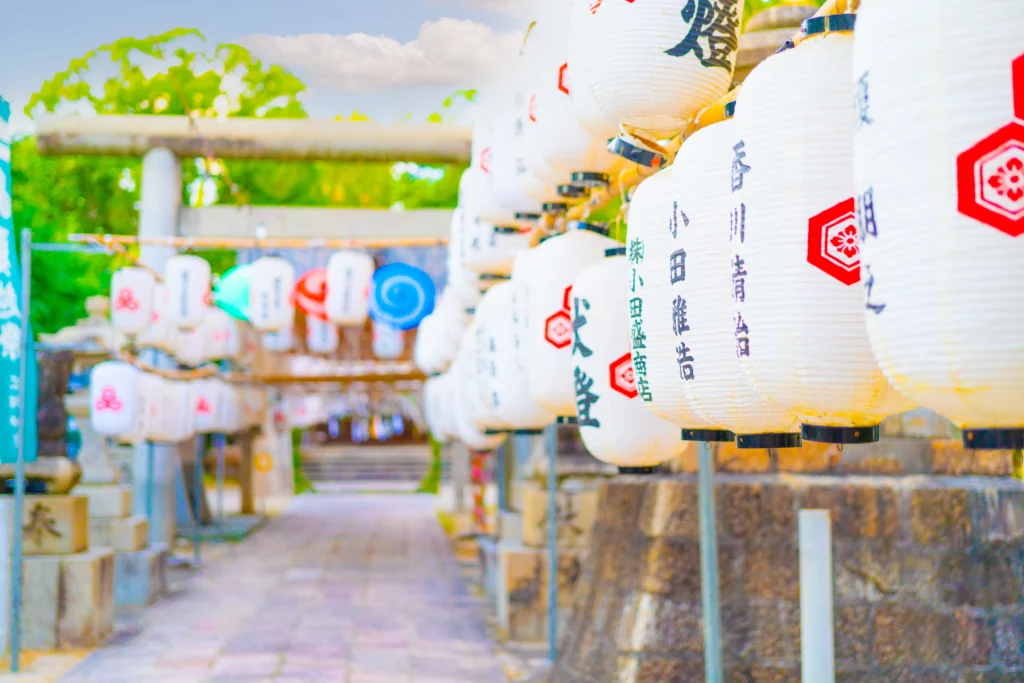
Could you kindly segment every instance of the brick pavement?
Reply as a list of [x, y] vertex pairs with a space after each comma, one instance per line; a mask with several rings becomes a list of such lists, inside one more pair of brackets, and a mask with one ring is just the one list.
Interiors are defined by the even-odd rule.
[[60, 680], [65, 683], [193, 683], [273, 681], [277, 683], [501, 683], [507, 682], [486, 629], [481, 602], [470, 595], [436, 518], [432, 497], [389, 494], [320, 495], [299, 496], [290, 508], [251, 537], [210, 561], [185, 587], [146, 610], [133, 625], [122, 627], [109, 644], [80, 663]]

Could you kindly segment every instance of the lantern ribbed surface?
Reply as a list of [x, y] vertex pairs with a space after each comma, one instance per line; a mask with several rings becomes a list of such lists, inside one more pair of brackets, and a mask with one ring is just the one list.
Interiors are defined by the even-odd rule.
[[592, 2], [588, 13], [574, 13], [572, 19], [583, 24], [584, 60], [597, 106], [605, 118], [669, 137], [677, 132], [703, 108], [725, 94], [731, 82], [735, 64], [742, 4], [741, 0], [719, 0], [707, 3], [690, 0], [646, 0], [639, 2], [605, 0]]
[[221, 424], [218, 409], [220, 398], [221, 384], [219, 380], [211, 379], [202, 379], [190, 382], [190, 394], [192, 399], [191, 403], [193, 412], [194, 429], [197, 434], [211, 434], [221, 430]]
[[210, 286], [211, 270], [208, 262], [200, 257], [188, 255], [176, 255], [168, 259], [165, 268], [165, 280], [168, 289], [170, 304], [167, 313], [171, 324], [183, 329], [195, 328], [201, 323], [210, 299]]
[[733, 212], [730, 228], [737, 230], [729, 263], [739, 339], [746, 339], [741, 361], [756, 388], [771, 401], [797, 414], [804, 426], [847, 428], [874, 427], [885, 417], [913, 406], [889, 384], [875, 360], [867, 339], [854, 207], [852, 158], [854, 106], [852, 81], [845, 76], [852, 71], [852, 35], [833, 32], [803, 41], [799, 47], [772, 56], [749, 75], [737, 99], [730, 183]]
[[333, 253], [328, 261], [327, 272], [327, 295], [325, 305], [328, 318], [337, 325], [346, 326], [362, 326], [369, 314], [369, 289], [375, 266], [373, 258], [368, 253], [346, 250]]
[[[665, 230], [665, 220], [649, 224], [652, 242], [661, 256], [682, 252], [681, 279], [665, 278], [666, 258], [661, 259], [659, 272], [650, 273], [654, 292], [645, 289], [645, 310], [650, 305], [655, 325], [646, 332], [655, 345], [673, 348], [670, 359], [656, 356], [656, 367], [675, 381], [682, 371], [689, 379], [669, 388], [667, 394], [715, 427], [740, 435], [800, 433], [796, 415], [769, 401], [755, 389], [741, 368], [736, 315], [733, 308], [730, 257], [731, 164], [734, 154], [735, 134], [734, 121], [727, 120], [698, 131], [683, 144], [672, 167], [669, 229]], [[678, 344], [685, 344], [694, 360], [689, 362], [689, 370], [678, 367]], [[658, 412], [662, 395], [652, 388], [656, 399], [650, 406]], [[652, 385], [665, 381], [655, 369]]]
[[170, 353], [176, 348], [179, 332], [177, 327], [171, 323], [170, 308], [170, 290], [164, 283], [157, 283], [154, 290], [154, 303], [150, 317], [150, 323], [138, 336], [135, 341], [138, 348], [149, 348], [158, 349]]
[[618, 122], [604, 117], [598, 107], [593, 91], [593, 86], [586, 64], [586, 30], [592, 0], [571, 0], [567, 42], [568, 81], [572, 107], [581, 126], [594, 137], [608, 141], [619, 133]]
[[688, 402], [684, 372], [688, 378], [693, 374], [694, 362], [681, 362], [677, 349], [688, 340], [683, 330], [678, 336], [674, 330], [674, 300], [686, 274], [686, 257], [673, 242], [672, 230], [686, 230], [673, 202], [673, 175], [680, 170], [674, 165], [644, 180], [635, 190], [629, 209], [627, 240], [628, 277], [626, 284], [631, 351], [636, 370], [640, 398], [654, 414], [684, 428], [705, 429], [715, 426], [702, 417]]
[[569, 22], [571, 0], [550, 0], [545, 5], [531, 34], [537, 53], [527, 92], [531, 102], [528, 116], [524, 117], [526, 148], [528, 152], [527, 164], [531, 166], [535, 159], [553, 170], [559, 183], [569, 183], [573, 172], [609, 173], [623, 160], [607, 150], [607, 138], [591, 135], [580, 123], [571, 99], [570, 90], [567, 34]]
[[276, 331], [292, 325], [294, 318], [294, 307], [291, 295], [295, 281], [295, 270], [291, 263], [280, 257], [271, 256], [259, 258], [251, 266], [250, 299], [250, 321], [255, 328], [262, 331]]
[[527, 375], [526, 370], [529, 360], [527, 349], [528, 329], [528, 298], [529, 287], [532, 280], [532, 266], [537, 249], [527, 249], [517, 255], [513, 267], [510, 284], [512, 284], [511, 303], [513, 322], [513, 344], [517, 369], [525, 379]]
[[483, 274], [507, 276], [511, 273], [512, 264], [517, 253], [529, 246], [529, 235], [510, 228], [498, 228], [481, 219], [464, 215], [461, 219], [461, 227], [464, 235], [463, 248], [463, 261], [466, 267], [478, 274]]
[[104, 436], [114, 436], [128, 434], [134, 431], [140, 418], [139, 412], [142, 399], [139, 389], [140, 372], [131, 365], [120, 361], [106, 361], [93, 367], [90, 373], [90, 423], [97, 433]]
[[516, 346], [519, 341], [515, 310], [517, 285], [513, 282], [505, 282], [495, 286], [488, 292], [487, 327], [486, 349], [489, 366], [489, 393], [492, 409], [500, 422], [514, 429], [539, 429], [553, 422], [556, 417], [536, 403], [530, 395], [526, 376], [521, 370]]
[[503, 436], [497, 435], [487, 435], [477, 426], [476, 419], [479, 403], [475, 380], [476, 376], [476, 369], [472, 363], [476, 359], [469, 359], [471, 364], [467, 364], [467, 359], [461, 353], [450, 369], [452, 376], [449, 381], [453, 383], [451, 387], [452, 425], [458, 439], [468, 448], [474, 450], [491, 450], [501, 443]]
[[575, 395], [573, 387], [572, 347], [573, 343], [571, 287], [576, 277], [584, 268], [605, 259], [605, 249], [619, 247], [619, 243], [607, 237], [582, 229], [574, 229], [563, 234], [550, 238], [534, 249], [531, 277], [527, 295], [527, 330], [526, 351], [528, 359], [527, 372], [529, 391], [535, 402], [558, 417], [575, 415]]
[[573, 326], [578, 340], [572, 351], [574, 397], [580, 436], [588, 451], [598, 459], [622, 467], [650, 467], [679, 455], [683, 447], [678, 426], [650, 412], [638, 394], [637, 380], [630, 355], [629, 313], [631, 270], [625, 256], [613, 256], [591, 265], [578, 274], [573, 286]]
[[127, 267], [116, 270], [111, 279], [111, 321], [115, 328], [126, 334], [133, 335], [141, 333], [150, 324], [153, 311], [156, 282], [154, 274], [145, 268]]
[[[1024, 4], [1011, 0], [994, 0], [972, 8], [947, 0], [923, 4], [866, 0], [856, 28], [853, 72], [857, 107], [855, 133], [856, 186], [863, 253], [868, 329], [875, 355], [890, 379], [911, 399], [946, 416], [963, 429], [1024, 429], [1024, 317], [1019, 295], [1024, 291], [1024, 136]], [[914, 30], [900, 32], [909, 20]]]

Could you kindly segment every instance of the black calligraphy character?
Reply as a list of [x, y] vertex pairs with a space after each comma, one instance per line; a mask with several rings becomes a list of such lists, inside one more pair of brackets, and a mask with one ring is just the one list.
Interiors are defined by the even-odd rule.
[[[732, 72], [732, 58], [738, 47], [737, 15], [736, 10], [738, 0], [689, 0], [681, 12], [682, 19], [689, 25], [688, 35], [680, 42], [665, 53], [671, 56], [682, 57], [692, 53], [705, 68], [722, 68]], [[700, 43], [701, 38], [707, 41], [707, 57], [703, 46]]]
[[672, 309], [672, 326], [674, 334], [678, 336], [684, 332], [690, 330], [687, 320], [687, 307], [686, 300], [680, 296], [676, 296], [673, 302]]
[[642, 328], [640, 319], [633, 319], [633, 323], [631, 331], [631, 341], [632, 349], [646, 349], [646, 335]]
[[745, 143], [742, 139], [733, 147], [734, 151], [734, 157], [731, 172], [731, 188], [732, 192], [736, 192], [742, 189], [745, 174], [751, 171], [751, 167], [743, 161], [747, 155], [745, 151]]
[[732, 278], [734, 287], [733, 296], [734, 301], [745, 302], [745, 278], [748, 274], [745, 268], [745, 262], [737, 253], [732, 264], [734, 268]]
[[635, 238], [629, 243], [628, 254], [629, 262], [635, 265], [641, 263], [644, 259], [644, 253], [645, 253], [643, 240], [639, 238]]
[[629, 302], [630, 310], [630, 318], [638, 318], [642, 317], [643, 301], [640, 297], [632, 297]]
[[688, 381], [694, 379], [694, 372], [693, 363], [695, 359], [690, 355], [691, 351], [683, 341], [676, 347], [677, 357], [677, 361], [679, 368], [680, 378]]
[[746, 210], [745, 203], [740, 202], [739, 207], [733, 208], [730, 215], [730, 241], [738, 236], [741, 243], [745, 242], [745, 220]]
[[875, 304], [871, 302], [872, 290], [875, 283], [875, 279], [871, 271], [870, 267], [865, 265], [864, 268], [868, 276], [864, 283], [866, 291], [866, 309], [872, 311], [874, 314], [879, 315], [885, 310], [887, 304]]
[[584, 312], [579, 309], [582, 302], [584, 310], [589, 310], [590, 306], [588, 300], [574, 297], [574, 313], [572, 321], [574, 340], [571, 354], [575, 355], [578, 351], [580, 356], [585, 358], [590, 357], [593, 353], [591, 349], [582, 343], [580, 336], [580, 329], [587, 324], [587, 318]]
[[670, 256], [670, 283], [674, 284], [685, 281], [686, 274], [685, 265], [686, 252], [682, 248], [673, 252]]
[[749, 334], [749, 329], [747, 325], [743, 319], [741, 314], [738, 314], [734, 320], [736, 324], [735, 335], [738, 336], [745, 335]]
[[736, 352], [738, 358], [745, 356], [750, 357], [750, 341], [748, 337], [741, 337], [737, 339], [737, 348]]
[[861, 240], [865, 240], [868, 236], [877, 237], [877, 227], [873, 202], [873, 188], [869, 187], [866, 191], [858, 196], [857, 201], [857, 215]]
[[677, 201], [673, 201], [673, 212], [669, 222], [669, 228], [673, 239], [677, 238], [679, 221], [680, 217], [682, 219], [684, 227], [689, 226], [689, 220], [687, 215], [679, 207]]
[[632, 355], [635, 375], [639, 378], [646, 378], [647, 374], [646, 361], [646, 355], [642, 353], [637, 353]]
[[36, 545], [40, 545], [46, 537], [62, 538], [62, 533], [56, 528], [56, 518], [52, 515], [52, 511], [48, 506], [37, 502], [30, 511], [28, 523], [23, 526], [23, 533], [24, 537], [31, 539]]
[[595, 381], [590, 377], [577, 366], [574, 373], [575, 377], [575, 390], [577, 406], [578, 426], [600, 428], [600, 421], [591, 417], [591, 410], [593, 405], [600, 400], [598, 396], [591, 391]]
[[870, 117], [869, 110], [868, 76], [869, 72], [865, 71], [857, 81], [855, 95], [855, 102], [858, 113], [858, 117], [857, 128], [873, 123], [873, 119]]

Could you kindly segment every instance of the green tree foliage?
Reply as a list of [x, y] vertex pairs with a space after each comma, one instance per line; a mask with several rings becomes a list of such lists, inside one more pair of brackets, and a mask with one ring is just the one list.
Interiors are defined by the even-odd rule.
[[[207, 52], [202, 34], [194, 29], [180, 28], [144, 38], [122, 38], [77, 58], [41, 86], [28, 103], [26, 113], [88, 110], [100, 114], [227, 116], [304, 118], [308, 115], [298, 97], [306, 88], [300, 79], [278, 65], [265, 64], [239, 45], [219, 45]], [[441, 179], [391, 165], [320, 162], [233, 161], [183, 160], [184, 204], [192, 203], [198, 180], [206, 179], [205, 203], [215, 193], [217, 203], [238, 204], [385, 208], [400, 204], [408, 209], [455, 206], [460, 166], [445, 166]], [[141, 161], [136, 158], [84, 157], [42, 157], [32, 138], [17, 141], [11, 153], [16, 228], [31, 228], [36, 241], [62, 241], [73, 232], [136, 233]], [[111, 271], [122, 264], [107, 258], [77, 254], [40, 254], [34, 267], [32, 320], [37, 331], [50, 332], [73, 323], [82, 314], [85, 296], [107, 293]], [[476, 92], [459, 90], [428, 120], [445, 121], [459, 102], [472, 100]], [[233, 264], [233, 253], [202, 252], [218, 273]], [[356, 109], [350, 116], [337, 119], [362, 122], [369, 119]]]

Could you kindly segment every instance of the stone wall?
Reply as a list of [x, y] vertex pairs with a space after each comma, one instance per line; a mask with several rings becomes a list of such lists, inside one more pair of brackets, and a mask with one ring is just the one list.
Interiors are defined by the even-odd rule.
[[[1004, 682], [1024, 680], [1024, 490], [1019, 481], [983, 477], [851, 476], [766, 473], [719, 475], [716, 485], [723, 637], [726, 681], [799, 682], [800, 651], [797, 514], [801, 508], [827, 508], [833, 515], [837, 680], [847, 683], [915, 681]], [[602, 485], [592, 544], [578, 584], [571, 620], [549, 683], [662, 683], [704, 681], [700, 586], [697, 488], [695, 477], [686, 475], [618, 478]]]

